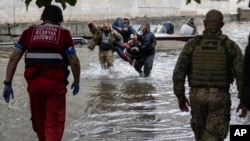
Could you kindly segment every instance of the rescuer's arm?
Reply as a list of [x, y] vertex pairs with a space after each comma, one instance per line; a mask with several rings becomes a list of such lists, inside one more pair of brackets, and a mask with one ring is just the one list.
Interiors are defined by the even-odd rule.
[[76, 53], [71, 54], [67, 55], [68, 56], [68, 60], [73, 74], [74, 81], [71, 86], [71, 90], [73, 87], [73, 95], [76, 95], [79, 91], [80, 75], [80, 62], [78, 57]]
[[14, 49], [8, 63], [6, 71], [6, 76], [4, 81], [5, 87], [4, 86], [3, 96], [4, 100], [8, 103], [11, 95], [12, 98], [14, 98], [14, 95], [12, 87], [12, 81], [17, 67], [18, 63], [20, 60], [24, 52], [24, 51], [18, 48], [14, 48]]
[[189, 107], [189, 102], [185, 95], [185, 78], [186, 78], [190, 63], [190, 59], [191, 60], [189, 56], [190, 52], [190, 47], [191, 49], [193, 44], [191, 42], [187, 42], [189, 43], [186, 43], [181, 52], [174, 69], [173, 76], [173, 85], [174, 93], [176, 96], [177, 97], [180, 110], [183, 111], [188, 112], [189, 110], [188, 105]]
[[241, 112], [239, 116], [240, 117], [244, 118], [245, 116], [246, 118], [247, 113], [247, 109], [245, 105], [243, 104], [242, 100], [242, 96], [243, 80], [243, 68], [242, 70], [243, 66], [243, 55], [239, 47], [236, 43], [235, 44], [234, 41], [232, 46], [236, 47], [235, 48], [235, 56], [233, 60], [233, 70], [236, 80], [237, 87], [238, 91], [238, 98], [240, 99], [239, 102], [236, 112], [239, 112], [237, 111], [241, 110]]

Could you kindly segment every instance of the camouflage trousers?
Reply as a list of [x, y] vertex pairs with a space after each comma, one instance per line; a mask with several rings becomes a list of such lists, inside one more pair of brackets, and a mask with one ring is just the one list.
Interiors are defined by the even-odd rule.
[[111, 49], [107, 51], [103, 51], [99, 49], [99, 61], [101, 65], [102, 69], [106, 69], [111, 67], [112, 66], [113, 66], [114, 59], [113, 52]]
[[191, 88], [190, 92], [190, 96], [191, 116], [192, 116], [191, 121], [191, 127], [194, 132], [196, 141], [223, 141], [226, 137], [228, 133], [229, 129], [230, 119], [230, 115], [231, 101], [230, 97], [229, 90], [225, 89], [211, 88]]

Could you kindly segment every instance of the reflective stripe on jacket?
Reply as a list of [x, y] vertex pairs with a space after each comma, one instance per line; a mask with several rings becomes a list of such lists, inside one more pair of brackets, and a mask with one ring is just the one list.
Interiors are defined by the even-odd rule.
[[28, 51], [25, 56], [25, 61], [26, 67], [57, 67], [55, 68], [60, 67], [65, 68], [66, 64], [65, 60], [62, 55], [61, 53], [55, 52], [54, 51], [50, 52], [42, 52], [38, 50], [36, 51]]

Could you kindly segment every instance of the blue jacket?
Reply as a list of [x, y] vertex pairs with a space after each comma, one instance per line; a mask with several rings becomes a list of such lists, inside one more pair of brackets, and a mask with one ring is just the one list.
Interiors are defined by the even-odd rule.
[[142, 36], [142, 42], [141, 51], [145, 53], [146, 56], [153, 54], [155, 54], [155, 48], [156, 42], [155, 35], [151, 32], [146, 32], [148, 33], [144, 33]]
[[119, 31], [118, 30], [118, 26], [119, 27], [123, 28], [124, 26], [122, 22], [119, 22], [120, 18], [122, 21], [121, 17], [117, 17], [115, 21], [113, 21], [112, 26], [112, 28], [118, 31], [118, 32], [121, 32]]

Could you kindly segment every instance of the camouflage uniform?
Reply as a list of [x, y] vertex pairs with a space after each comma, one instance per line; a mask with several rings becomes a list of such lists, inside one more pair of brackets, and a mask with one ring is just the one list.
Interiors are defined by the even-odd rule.
[[[123, 38], [121, 34], [116, 31], [111, 29], [109, 33], [109, 43], [111, 46], [112, 47], [108, 50], [104, 50], [99, 47], [99, 61], [102, 67], [103, 68], [105, 69], [110, 67], [113, 66], [114, 57], [113, 56], [114, 48], [115, 44], [123, 44]], [[92, 26], [89, 26], [90, 32], [94, 35], [87, 46], [90, 50], [92, 50], [94, 49], [96, 45], [100, 46], [100, 43], [102, 39], [102, 36], [103, 32], [101, 27], [93, 24]]]
[[178, 99], [179, 100], [185, 98], [185, 78], [187, 76], [190, 89], [189, 94], [191, 110], [191, 127], [195, 134], [196, 141], [219, 141], [224, 139], [227, 135], [229, 127], [231, 102], [229, 93], [230, 83], [232, 83], [235, 77], [238, 91], [238, 97], [241, 97], [242, 77], [242, 70], [243, 56], [239, 46], [220, 31], [204, 30], [203, 35], [195, 37], [186, 43], [179, 57], [173, 73], [173, 82], [174, 92]]

